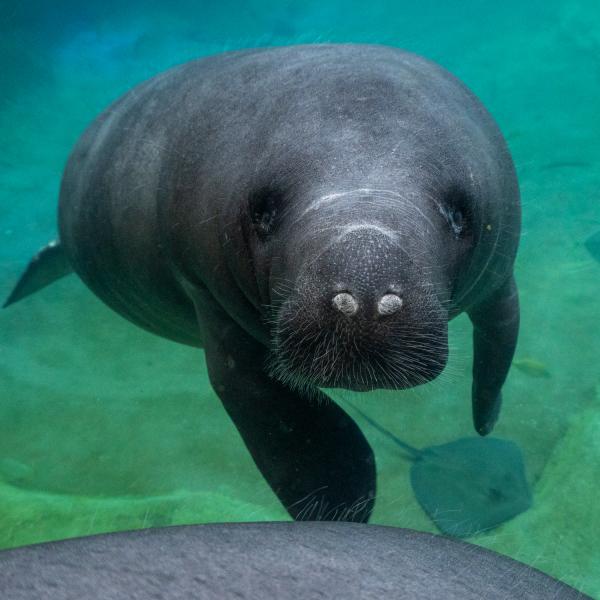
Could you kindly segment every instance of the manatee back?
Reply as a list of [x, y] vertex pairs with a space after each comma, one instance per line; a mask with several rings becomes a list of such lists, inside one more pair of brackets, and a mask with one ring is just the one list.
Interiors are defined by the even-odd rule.
[[61, 241], [76, 272], [97, 295], [118, 312], [148, 330], [184, 343], [200, 344], [193, 308], [178, 282], [179, 275], [207, 285], [217, 298], [236, 296], [237, 284], [231, 272], [220, 223], [239, 219], [249, 195], [266, 183], [276, 181], [300, 199], [353, 187], [390, 188], [419, 185], [426, 191], [451, 186], [453, 177], [470, 183], [472, 208], [481, 234], [463, 286], [468, 292], [465, 304], [474, 301], [478, 293], [499, 284], [478, 279], [505, 278], [512, 268], [519, 230], [518, 189], [510, 157], [501, 135], [487, 111], [468, 89], [442, 68], [418, 56], [389, 47], [361, 45], [310, 45], [231, 52], [183, 64], [140, 84], [102, 113], [81, 137], [68, 160], [61, 187], [59, 223]]
[[12, 600], [29, 600], [33, 598], [51, 598], [58, 600], [144, 599], [158, 597], [168, 600], [194, 598], [221, 600], [230, 598], [261, 599], [319, 598], [325, 600], [344, 599], [469, 600], [544, 600], [552, 598], [585, 600], [586, 596], [535, 569], [480, 547], [439, 536], [402, 529], [346, 523], [283, 523], [225, 524], [180, 527], [104, 535], [46, 544], [0, 552], [0, 568], [3, 596]]

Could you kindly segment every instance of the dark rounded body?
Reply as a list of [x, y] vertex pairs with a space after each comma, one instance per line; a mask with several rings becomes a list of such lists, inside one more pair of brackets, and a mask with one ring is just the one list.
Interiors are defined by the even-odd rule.
[[54, 279], [71, 266], [91, 289], [112, 308], [143, 328], [176, 341], [204, 347], [210, 381], [257, 465], [290, 514], [297, 519], [368, 520], [376, 494], [374, 454], [358, 425], [320, 389], [338, 387], [361, 391], [379, 388], [403, 389], [433, 380], [446, 366], [448, 320], [465, 309], [475, 326], [472, 401], [475, 428], [482, 436], [490, 432], [500, 412], [502, 386], [511, 364], [518, 334], [518, 297], [512, 271], [520, 228], [519, 192], [512, 161], [500, 132], [480, 102], [457, 79], [428, 60], [384, 46], [315, 45], [232, 52], [184, 64], [139, 85], [107, 109], [81, 137], [66, 166], [60, 196], [60, 245], [50, 245], [25, 273], [23, 288], [39, 289], [35, 274], [47, 267], [41, 283]]
[[158, 597], [168, 600], [195, 598], [210, 600], [278, 598], [282, 599], [313, 598], [326, 599], [470, 600], [545, 600], [549, 598], [586, 600], [587, 596], [531, 567], [477, 546], [415, 531], [344, 523], [257, 523], [173, 527], [155, 530], [112, 534], [46, 544], [0, 552], [0, 585], [5, 597], [15, 600], [50, 598], [57, 600], [132, 600]]
[[[467, 192], [477, 243], [473, 252], [461, 259], [455, 278], [458, 282], [452, 298], [451, 317], [476, 302], [499, 286], [511, 272], [518, 241], [520, 220], [518, 187], [513, 166], [500, 132], [480, 102], [453, 76], [422, 57], [384, 46], [321, 45], [263, 49], [228, 53], [184, 64], [141, 84], [112, 105], [87, 129], [72, 154], [65, 171], [60, 200], [60, 238], [77, 273], [108, 305], [137, 324], [160, 335], [192, 345], [202, 345], [194, 311], [182, 281], [205, 286], [226, 312], [255, 337], [266, 342], [268, 333], [260, 319], [261, 306], [270, 302], [267, 272], [256, 272], [240, 222], [242, 207], [251, 195], [278, 185], [300, 205], [326, 195], [355, 189], [394, 190], [428, 201], [438, 190]], [[434, 231], [421, 231], [422, 244], [441, 244]]]

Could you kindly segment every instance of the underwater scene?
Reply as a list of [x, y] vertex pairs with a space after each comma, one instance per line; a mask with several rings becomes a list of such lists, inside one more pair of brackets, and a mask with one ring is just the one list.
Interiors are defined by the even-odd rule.
[[[514, 274], [520, 298], [520, 330], [515, 354], [502, 393], [502, 409], [492, 433], [480, 438], [472, 419], [473, 325], [464, 312], [449, 322], [448, 364], [434, 380], [402, 390], [326, 388], [326, 393], [352, 418], [374, 451], [378, 487], [370, 523], [451, 535], [509, 556], [541, 570], [595, 598], [600, 598], [600, 165], [600, 5], [596, 0], [466, 1], [327, 1], [177, 2], [19, 2], [3, 1], [0, 29], [0, 301], [6, 301], [33, 255], [57, 236], [57, 207], [63, 169], [76, 141], [97, 115], [133, 86], [173, 66], [197, 58], [245, 48], [330, 43], [382, 44], [423, 55], [457, 76], [488, 109], [504, 135], [516, 169], [521, 193], [522, 224]], [[210, 382], [204, 350], [152, 334], [114, 312], [73, 273], [0, 310], [0, 549], [99, 533], [175, 525], [223, 522], [290, 520], [290, 514], [265, 480]], [[350, 514], [309, 502], [294, 515], [301, 520], [347, 518]], [[333, 300], [344, 315], [356, 312], [353, 297], [342, 290]], [[379, 311], [389, 315], [401, 309], [399, 296], [388, 294]], [[452, 225], [458, 232], [464, 216], [456, 212]]]

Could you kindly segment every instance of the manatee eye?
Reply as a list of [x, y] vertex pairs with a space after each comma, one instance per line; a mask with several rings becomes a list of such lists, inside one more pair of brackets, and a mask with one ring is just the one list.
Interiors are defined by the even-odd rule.
[[263, 236], [267, 236], [271, 231], [273, 227], [276, 212], [273, 208], [273, 210], [259, 211], [254, 211], [252, 217], [253, 224], [254, 224], [258, 233]]
[[462, 233], [464, 225], [464, 217], [462, 211], [459, 209], [454, 209], [450, 211], [449, 216], [450, 223], [454, 233], [458, 236]]
[[279, 212], [280, 200], [279, 194], [271, 190], [262, 189], [251, 196], [249, 204], [250, 216], [256, 232], [259, 238], [265, 239], [273, 232], [276, 222], [276, 218]]
[[471, 233], [470, 228], [470, 205], [469, 200], [461, 190], [457, 189], [451, 189], [446, 196], [444, 204], [445, 208], [443, 212], [448, 222], [453, 233], [456, 238], [465, 238], [469, 237]]

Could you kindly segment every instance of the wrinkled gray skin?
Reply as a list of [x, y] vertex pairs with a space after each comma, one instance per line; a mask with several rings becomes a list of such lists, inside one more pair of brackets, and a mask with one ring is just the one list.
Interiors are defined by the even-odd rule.
[[412, 387], [440, 374], [447, 361], [447, 321], [466, 310], [474, 325], [473, 413], [476, 430], [483, 435], [492, 429], [500, 407], [500, 391], [511, 362], [518, 331], [518, 304], [512, 271], [520, 229], [519, 193], [513, 165], [499, 130], [478, 100], [454, 77], [428, 60], [393, 48], [355, 45], [314, 45], [232, 52], [181, 65], [136, 87], [106, 110], [81, 137], [66, 166], [60, 197], [60, 239], [72, 267], [101, 299], [132, 322], [163, 337], [204, 348], [210, 379], [261, 472], [294, 518], [367, 520], [375, 497], [375, 467], [372, 451], [355, 423], [317, 388], [340, 387], [356, 390]]
[[593, 600], [586, 595], [531, 567], [481, 547], [440, 536], [405, 529], [348, 523], [229, 523], [194, 526], [183, 526], [99, 535], [0, 551], [0, 584], [5, 600], [193, 600], [299, 600], [383, 600]]

